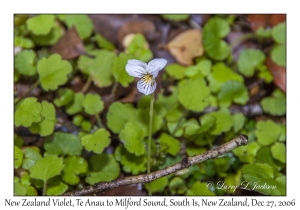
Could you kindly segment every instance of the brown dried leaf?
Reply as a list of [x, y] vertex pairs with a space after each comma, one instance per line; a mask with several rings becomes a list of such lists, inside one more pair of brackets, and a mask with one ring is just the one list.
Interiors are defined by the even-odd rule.
[[286, 92], [286, 67], [278, 66], [275, 62], [274, 63], [270, 57], [268, 57], [265, 62], [265, 63], [270, 71], [273, 77], [275, 85], [279, 88], [284, 92]]
[[257, 29], [261, 27], [266, 28], [264, 27], [270, 26], [272, 27], [282, 22], [285, 22], [286, 20], [286, 15], [284, 14], [250, 14], [252, 15], [247, 15], [247, 18], [250, 23], [250, 24], [252, 31], [256, 31]]
[[202, 41], [202, 34], [199, 30], [195, 29], [190, 29], [181, 33], [172, 40], [167, 44], [167, 48], [169, 51], [175, 58], [179, 63], [185, 65], [189, 65], [193, 64], [193, 58], [198, 57], [202, 55], [204, 51]]
[[154, 37], [155, 31], [155, 25], [151, 21], [143, 20], [137, 20], [135, 21], [130, 21], [124, 24], [120, 29], [118, 33], [118, 37], [119, 43], [122, 43], [124, 37], [128, 34], [134, 34], [138, 33], [142, 34], [148, 39]]
[[67, 31], [55, 45], [51, 48], [51, 52], [60, 54], [63, 57], [61, 58], [67, 60], [70, 59], [75, 58], [83, 54], [86, 54], [85, 48], [83, 43], [78, 34], [75, 27], [73, 26], [72, 28]]

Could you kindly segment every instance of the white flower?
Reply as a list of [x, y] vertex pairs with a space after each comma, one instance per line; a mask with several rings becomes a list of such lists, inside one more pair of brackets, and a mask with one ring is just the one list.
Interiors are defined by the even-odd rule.
[[141, 78], [138, 82], [137, 85], [137, 89], [142, 93], [146, 95], [153, 93], [156, 88], [156, 83], [155, 79], [158, 75], [159, 71], [163, 69], [167, 63], [167, 60], [166, 60], [162, 58], [158, 58], [152, 60], [147, 64], [141, 61], [133, 59], [128, 61], [125, 68], [126, 68], [127, 73], [131, 76]]

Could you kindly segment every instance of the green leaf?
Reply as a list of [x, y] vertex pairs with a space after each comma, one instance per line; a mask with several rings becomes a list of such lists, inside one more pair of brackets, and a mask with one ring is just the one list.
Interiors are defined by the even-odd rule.
[[55, 126], [56, 120], [55, 108], [54, 108], [53, 104], [49, 103], [46, 101], [42, 101], [42, 105], [43, 109], [41, 112], [42, 121], [38, 123], [33, 123], [31, 127], [29, 128], [30, 132], [34, 133], [38, 133], [42, 136], [46, 136], [52, 134]]
[[14, 46], [19, 46], [19, 47], [27, 49], [32, 48], [35, 46], [34, 42], [30, 39], [26, 37], [16, 36], [14, 36]]
[[281, 116], [285, 114], [286, 112], [286, 96], [280, 89], [276, 89], [272, 94], [272, 96], [268, 97], [264, 97], [266, 98], [262, 99], [261, 104], [264, 111], [265, 112], [275, 116]]
[[167, 74], [172, 77], [173, 77], [178, 80], [183, 79], [185, 76], [187, 69], [185, 66], [180, 65], [176, 63], [172, 63], [172, 64], [167, 65], [165, 69]]
[[179, 177], [176, 177], [172, 178], [172, 179], [169, 184], [169, 189], [172, 195], [175, 195], [180, 194], [178, 195], [184, 194], [184, 193], [186, 190], [187, 189], [185, 184], [184, 180]]
[[91, 165], [93, 170], [87, 173], [87, 175], [85, 181], [90, 184], [93, 184], [104, 181], [109, 181], [114, 180], [119, 176], [120, 172], [120, 167], [119, 165], [114, 158], [113, 155], [107, 154], [99, 154], [91, 157], [90, 162]]
[[273, 77], [270, 71], [267, 66], [266, 66], [262, 64], [262, 65], [259, 66], [259, 72], [258, 76], [259, 78], [264, 80], [266, 84], [267, 82], [268, 84], [273, 81]]
[[72, 122], [74, 125], [79, 126], [81, 125], [84, 119], [85, 118], [81, 115], [77, 115], [73, 117]]
[[20, 149], [16, 146], [14, 146], [14, 167], [15, 169], [19, 168], [22, 164], [23, 158], [23, 153], [21, 149]]
[[162, 17], [167, 20], [172, 21], [178, 22], [183, 21], [188, 19], [190, 15], [188, 14], [161, 14]]
[[273, 26], [272, 33], [272, 37], [275, 41], [276, 42], [279, 44], [285, 44], [286, 42], [286, 22], [284, 22], [279, 24], [274, 27]]
[[111, 69], [111, 71], [115, 78], [117, 82], [118, 82], [124, 87], [128, 87], [129, 83], [130, 83], [135, 79], [126, 72], [125, 67], [129, 59], [133, 59], [134, 58], [132, 55], [128, 55], [124, 53], [120, 53], [118, 57], [114, 57], [112, 60]]
[[188, 156], [192, 156], [201, 154], [207, 151], [206, 150], [204, 147], [198, 147], [191, 144], [188, 144], [186, 147], [186, 152]]
[[44, 58], [40, 59], [37, 65], [37, 67], [40, 79], [40, 82], [44, 90], [48, 91], [49, 90], [56, 90], [60, 84], [61, 85], [62, 85], [66, 83], [67, 79], [67, 74], [71, 72], [72, 71], [72, 67], [68, 61], [66, 61], [62, 60], [60, 55], [56, 54], [52, 54], [49, 58]]
[[92, 127], [92, 123], [88, 120], [83, 120], [81, 124], [81, 127], [83, 131], [90, 132], [90, 131]]
[[[168, 185], [168, 181], [167, 177], [164, 177], [160, 178], [150, 182], [151, 184], [151, 191], [152, 193], [163, 192], [163, 191], [166, 187]], [[146, 184], [146, 189], [149, 190], [149, 183]]]
[[[148, 109], [150, 105], [152, 95], [142, 95], [138, 102], [137, 107], [143, 109]], [[164, 104], [161, 103], [161, 101], [155, 101], [153, 108], [155, 113], [156, 114], [162, 116], [160, 117], [164, 117], [167, 113], [167, 110], [164, 105]]]
[[273, 157], [278, 160], [282, 162], [282, 163], [286, 163], [286, 148], [285, 144], [277, 142], [273, 145], [272, 145], [271, 149]]
[[22, 168], [28, 170], [34, 165], [36, 161], [42, 158], [39, 148], [35, 146], [31, 147], [27, 147], [23, 150], [24, 158], [23, 156]]
[[41, 117], [42, 106], [41, 103], [37, 102], [37, 98], [31, 97], [29, 97], [20, 102], [20, 103], [16, 108], [16, 110], [14, 114], [14, 122], [16, 126], [20, 126], [21, 125], [27, 127], [31, 126], [33, 124], [31, 123], [40, 122], [42, 118]]
[[124, 147], [118, 146], [115, 151], [115, 155], [116, 159], [120, 162], [123, 167], [123, 170], [127, 173], [133, 173], [131, 174], [136, 175], [138, 174], [146, 171], [146, 167], [147, 159], [146, 155], [137, 156], [128, 152]]
[[36, 53], [32, 50], [23, 50], [23, 51], [17, 54], [16, 55], [14, 61], [14, 66], [17, 71], [21, 74], [23, 75], [32, 76], [36, 74], [36, 67], [34, 63], [34, 61], [36, 57]]
[[[143, 128], [145, 137], [149, 136], [148, 135], [149, 123], [150, 117], [149, 112], [149, 108], [147, 109], [139, 109], [135, 112], [136, 113], [129, 118], [129, 122], [138, 122], [142, 127]], [[163, 121], [162, 117], [158, 115], [154, 112], [153, 115], [153, 123], [152, 132], [154, 133], [160, 130]]]
[[95, 58], [91, 58], [83, 55], [79, 57], [78, 62], [78, 68], [85, 74], [89, 75], [92, 79], [95, 85], [101, 88], [101, 87], [105, 87], [110, 86], [113, 82], [114, 81], [113, 76], [110, 70], [111, 66], [112, 59], [116, 56], [115, 53], [107, 50], [93, 50], [88, 53], [96, 57]]
[[274, 46], [274, 47], [271, 52], [271, 57], [272, 59], [277, 65], [282, 66], [286, 66], [286, 46], [284, 45], [277, 45], [279, 46]]
[[235, 133], [236, 133], [241, 130], [244, 126], [246, 119], [246, 117], [241, 113], [237, 113], [232, 116], [234, 121], [234, 123], [233, 128]]
[[208, 114], [207, 115], [215, 117], [216, 121], [215, 125], [209, 130], [209, 133], [212, 135], [218, 135], [222, 133], [222, 132], [226, 132], [230, 130], [234, 123], [234, 121], [231, 115], [229, 110], [227, 109], [220, 109], [219, 111], [215, 111]]
[[228, 44], [223, 40], [221, 39], [224, 38], [230, 31], [230, 27], [228, 23], [224, 20], [220, 18], [216, 17], [212, 18], [210, 18], [208, 22], [205, 24], [203, 32], [203, 42], [205, 50], [208, 55], [215, 60], [223, 60], [228, 57], [228, 56], [230, 52], [230, 48]]
[[208, 102], [208, 97], [210, 94], [210, 89], [208, 88], [206, 83], [204, 79], [200, 78], [196, 78], [194, 79], [189, 79], [184, 81], [182, 85], [180, 85], [178, 98], [180, 102], [186, 109], [199, 112], [204, 110], [204, 108], [208, 105], [209, 101]]
[[243, 83], [244, 81], [243, 77], [232, 70], [223, 63], [217, 63], [212, 67], [212, 71], [211, 74], [209, 74], [207, 78], [209, 82], [209, 85], [213, 93], [219, 92], [221, 88], [224, 84], [225, 83], [230, 80], [238, 81]]
[[53, 141], [46, 139], [46, 142], [44, 143], [44, 147], [48, 154], [55, 155], [60, 155], [64, 156], [69, 155], [81, 155], [82, 147], [79, 137], [72, 134], [60, 132], [56, 132], [54, 135]]
[[181, 146], [180, 148], [180, 141], [165, 133], [162, 133], [159, 138], [158, 140], [162, 146], [163, 145], [167, 147], [167, 148], [166, 152], [174, 156], [176, 156], [180, 150]]
[[144, 62], [148, 62], [153, 56], [151, 50], [149, 50], [147, 46], [148, 44], [145, 38], [142, 34], [135, 34], [133, 38], [130, 43], [126, 49], [126, 53], [132, 55], [137, 59]]
[[101, 154], [106, 147], [109, 146], [110, 142], [110, 133], [103, 128], [100, 128], [92, 134], [87, 135], [82, 137], [81, 140], [82, 145], [84, 146], [87, 151], [92, 151], [98, 154]]
[[188, 189], [186, 193], [187, 196], [210, 196], [215, 195], [214, 193], [207, 188], [207, 183], [203, 183], [198, 181], [196, 181], [192, 187], [193, 188]]
[[71, 185], [75, 185], [79, 183], [80, 179], [79, 175], [80, 175], [87, 172], [88, 166], [87, 162], [84, 158], [75, 156], [70, 156], [64, 159], [64, 164], [65, 166], [62, 172], [62, 180], [66, 183]]
[[231, 165], [231, 162], [230, 157], [226, 156], [222, 156], [224, 157], [219, 157], [215, 159], [215, 166], [216, 170], [220, 177], [225, 177], [227, 176], [227, 172], [229, 169]]
[[144, 139], [144, 132], [142, 127], [139, 123], [135, 122], [128, 122], [127, 124], [126, 122], [124, 129], [120, 132], [119, 137], [120, 141], [122, 141], [123, 142], [125, 147], [129, 152], [134, 154], [138, 156], [141, 155], [145, 153], [145, 146], [143, 141]]
[[53, 155], [48, 155], [47, 157], [37, 160], [35, 164], [30, 168], [30, 177], [36, 179], [40, 179], [44, 181], [45, 182], [49, 179], [55, 176], [60, 174], [64, 166], [63, 163], [63, 159]]
[[243, 146], [241, 146], [233, 150], [233, 154], [239, 157], [239, 160], [242, 162], [253, 163], [255, 158], [258, 151], [261, 147], [262, 146], [258, 143], [256, 142], [252, 142], [247, 145]]
[[42, 14], [44, 15], [38, 15], [28, 19], [26, 22], [28, 30], [32, 31], [33, 34], [38, 35], [45, 35], [49, 33], [51, 29], [54, 25], [55, 17], [54, 15]]
[[64, 17], [63, 21], [65, 22], [68, 27], [68, 28], [72, 28], [73, 24], [74, 25], [78, 34], [81, 39], [85, 39], [91, 36], [93, 29], [94, 28], [92, 20], [86, 15], [84, 14], [65, 14]]
[[257, 49], [244, 49], [240, 54], [238, 58], [237, 65], [239, 70], [244, 76], [249, 77], [253, 76], [254, 72], [258, 65], [260, 65], [264, 62], [265, 58], [265, 54], [261, 51]]
[[265, 38], [269, 38], [271, 36], [272, 30], [269, 28], [265, 29], [262, 27], [261, 27], [257, 29], [255, 33], [260, 37]]
[[61, 181], [60, 177], [55, 177], [51, 179], [50, 179], [48, 183], [47, 184], [46, 195], [50, 196], [54, 196], [63, 194], [68, 188], [68, 185]]
[[21, 148], [23, 146], [24, 142], [25, 141], [21, 138], [23, 137], [21, 137], [16, 134], [14, 134], [14, 146], [18, 146], [16, 147]]
[[273, 167], [279, 171], [284, 167], [285, 167], [285, 165], [276, 159], [274, 159], [271, 152], [271, 148], [268, 146], [266, 146], [259, 149], [255, 158], [255, 162], [258, 163], [264, 163], [269, 165]]
[[68, 88], [62, 88], [58, 90], [58, 92], [59, 98], [54, 99], [54, 103], [57, 107], [61, 107], [66, 105], [73, 100], [74, 96], [74, 94], [73, 90], [72, 90]]
[[[242, 175], [245, 181], [247, 182], [250, 189], [269, 195], [286, 195], [285, 178], [284, 176], [275, 179], [274, 175], [274, 171], [273, 167], [269, 166], [270, 165], [257, 163], [255, 164], [248, 164], [243, 166], [242, 169]], [[270, 187], [261, 187], [265, 185]]]
[[212, 65], [212, 61], [207, 59], [203, 59], [205, 60], [202, 60], [195, 65], [200, 69], [200, 71], [203, 75], [208, 76], [208, 75], [211, 71]]
[[82, 111], [83, 109], [84, 94], [80, 92], [76, 93], [74, 95], [73, 101], [66, 106], [66, 111], [69, 115], [73, 115]]
[[119, 102], [115, 102], [110, 105], [107, 115], [107, 124], [109, 128], [112, 132], [116, 134], [120, 133], [126, 123], [130, 117], [134, 115], [136, 110], [135, 109], [132, 104], [124, 104]]
[[95, 94], [95, 95], [88, 93], [88, 95], [87, 93], [83, 102], [84, 111], [89, 114], [91, 115], [95, 115], [100, 113], [104, 108], [104, 104], [99, 95]]
[[99, 47], [105, 49], [110, 50], [114, 50], [115, 48], [114, 44], [112, 43], [100, 34], [96, 34], [95, 37], [95, 39]]
[[279, 138], [279, 141], [282, 142], [286, 141], [286, 125], [281, 125], [281, 134]]
[[27, 187], [22, 185], [21, 183], [17, 182], [15, 183], [14, 184], [14, 196], [23, 196], [27, 194]]
[[281, 132], [281, 128], [280, 125], [277, 124], [270, 120], [266, 120], [268, 121], [259, 121], [256, 125], [256, 129], [255, 134], [259, 143], [263, 145], [269, 145], [277, 141], [279, 137]]
[[57, 24], [58, 25], [54, 25], [54, 26], [51, 30], [47, 35], [36, 35], [32, 34], [31, 37], [34, 42], [38, 45], [44, 46], [48, 46], [53, 45], [58, 42], [58, 41], [62, 36], [64, 32], [64, 28], [61, 26]]
[[249, 96], [248, 91], [244, 84], [244, 83], [238, 81], [230, 80], [223, 85], [219, 93], [218, 92], [218, 97], [220, 105], [221, 106], [229, 107], [231, 104], [233, 102], [237, 104], [242, 104], [242, 105], [246, 104], [249, 99]]
[[177, 104], [178, 105], [173, 106], [167, 113], [165, 117], [168, 122], [178, 122], [183, 115], [184, 110], [181, 105]]

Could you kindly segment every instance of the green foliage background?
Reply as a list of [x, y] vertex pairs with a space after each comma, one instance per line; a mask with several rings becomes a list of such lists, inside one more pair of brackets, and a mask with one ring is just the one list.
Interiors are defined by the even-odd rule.
[[[135, 35], [131, 43], [123, 51], [118, 52], [115, 45], [93, 30], [93, 23], [87, 15], [15, 15], [15, 46], [23, 49], [14, 56], [14, 79], [15, 85], [25, 80], [34, 81], [33, 87], [41, 87], [42, 94], [50, 92], [57, 96], [53, 101], [30, 96], [22, 98], [15, 97], [14, 123], [16, 128], [24, 128], [40, 137], [42, 145], [24, 145], [24, 137], [15, 133], [14, 138], [14, 168], [16, 172], [14, 188], [14, 195], [57, 195], [103, 181], [116, 180], [122, 172], [125, 176], [146, 173], [147, 155], [146, 137], [148, 133], [150, 96], [142, 96], [137, 104], [114, 101], [107, 106], [100, 95], [91, 93], [77, 92], [68, 88], [68, 82], [78, 75], [84, 75], [98, 88], [112, 87], [117, 84], [126, 88], [135, 80], [125, 72], [125, 66], [128, 60], [134, 58], [147, 62], [154, 58], [151, 50], [145, 48], [146, 38], [140, 34]], [[260, 103], [264, 117], [260, 119], [248, 116], [241, 112], [233, 113], [232, 106], [249, 106], [251, 97], [245, 81], [250, 78], [261, 79], [266, 86], [272, 85], [273, 77], [264, 62], [269, 54], [274, 62], [281, 66], [285, 66], [285, 23], [280, 23], [269, 31], [260, 28], [256, 33], [260, 41], [268, 41], [273, 43], [271, 53], [267, 54], [259, 49], [242, 49], [236, 63], [233, 59], [229, 45], [224, 39], [232, 29], [232, 16], [221, 15], [211, 17], [203, 27], [203, 42], [205, 54], [195, 60], [194, 66], [183, 66], [177, 63], [168, 64], [162, 74], [163, 88], [158, 92], [154, 107], [151, 171], [161, 169], [181, 161], [184, 156], [191, 156], [202, 153], [232, 139], [239, 133], [247, 135], [250, 143], [222, 156], [188, 168], [180, 172], [153, 181], [151, 186], [153, 194], [162, 195], [233, 195], [237, 192], [227, 189], [217, 189], [217, 185], [220, 181], [230, 185], [240, 186], [243, 181], [249, 182], [248, 188], [253, 188], [255, 181], [277, 187], [273, 189], [256, 189], [260, 193], [268, 195], [286, 195], [286, 183], [286, 125], [278, 119], [285, 117], [286, 111], [286, 94], [274, 87], [272, 93], [261, 99]], [[62, 31], [66, 28], [70, 28], [74, 25], [87, 50], [94, 58], [83, 55], [71, 60], [63, 60], [59, 54], [51, 54], [48, 47], [56, 43], [63, 35]], [[161, 18], [171, 23], [189, 20], [189, 15], [162, 15]], [[62, 124], [57, 118], [58, 110], [65, 113], [72, 123], [63, 129], [57, 129], [57, 125]], [[207, 181], [212, 181], [215, 185], [207, 189]]]

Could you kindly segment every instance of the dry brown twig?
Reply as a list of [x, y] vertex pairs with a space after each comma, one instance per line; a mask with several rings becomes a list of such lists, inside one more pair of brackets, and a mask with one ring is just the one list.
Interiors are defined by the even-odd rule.
[[135, 176], [132, 176], [108, 182], [101, 182], [94, 185], [87, 186], [81, 189], [63, 194], [63, 196], [77, 196], [90, 195], [101, 192], [111, 189], [126, 185], [141, 183], [147, 183], [162, 177], [173, 173], [179, 171], [192, 165], [200, 163], [205, 161], [209, 159], [215, 158], [224, 154], [240, 146], [247, 144], [248, 140], [246, 135], [239, 134], [239, 135], [230, 141], [202, 154], [196, 155], [191, 157], [187, 157], [183, 158], [181, 162], [158, 171], [153, 172], [149, 174], [143, 174]]

